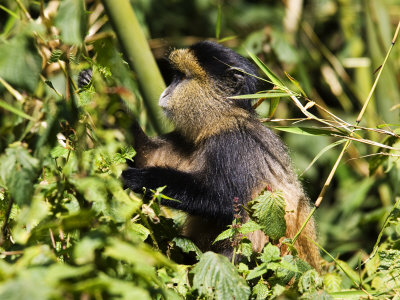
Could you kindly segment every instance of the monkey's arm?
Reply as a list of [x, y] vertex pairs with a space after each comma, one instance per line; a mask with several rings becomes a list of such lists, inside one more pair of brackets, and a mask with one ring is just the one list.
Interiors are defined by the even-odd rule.
[[[166, 186], [162, 193], [178, 201], [162, 199], [162, 204], [176, 209], [182, 210], [194, 215], [204, 216], [209, 218], [218, 217], [230, 222], [233, 217], [232, 203], [228, 203], [228, 208], [224, 202], [214, 190], [214, 188], [207, 185], [200, 174], [195, 174], [184, 172], [169, 168], [153, 167], [140, 169], [134, 168], [129, 168], [122, 173], [125, 186], [136, 192], [141, 192], [143, 187], [150, 189], [155, 189], [162, 186]], [[217, 179], [214, 185], [218, 186]]]
[[143, 187], [149, 189], [153, 189], [163, 186], [167, 187], [162, 191], [166, 195], [179, 201], [163, 200], [162, 204], [185, 211], [191, 214], [211, 218], [222, 218], [226, 221], [230, 222], [233, 218], [233, 201], [235, 197], [239, 198], [240, 203], [248, 202], [254, 184], [257, 179], [253, 177], [253, 173], [250, 168], [255, 167], [250, 163], [251, 154], [246, 148], [246, 146], [253, 146], [249, 142], [245, 143], [238, 137], [233, 134], [228, 134], [209, 139], [205, 146], [204, 170], [193, 172], [185, 172], [170, 168], [160, 167], [132, 168], [128, 168], [122, 175], [125, 185], [136, 192], [141, 192]]

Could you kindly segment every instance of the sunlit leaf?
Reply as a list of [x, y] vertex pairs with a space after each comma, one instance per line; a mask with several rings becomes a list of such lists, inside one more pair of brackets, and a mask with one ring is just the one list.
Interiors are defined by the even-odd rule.
[[212, 252], [207, 252], [202, 255], [200, 260], [193, 269], [194, 276], [193, 281], [193, 287], [197, 289], [200, 294], [217, 300], [224, 299], [228, 300], [235, 299], [248, 299], [250, 293], [250, 289], [246, 282], [237, 272], [235, 268], [226, 257]]
[[251, 210], [251, 215], [252, 219], [256, 221], [261, 226], [264, 233], [272, 239], [276, 240], [285, 235], [286, 231], [285, 210], [286, 205], [285, 200], [282, 193], [278, 191], [274, 192], [264, 191], [261, 195], [257, 197], [248, 204]]

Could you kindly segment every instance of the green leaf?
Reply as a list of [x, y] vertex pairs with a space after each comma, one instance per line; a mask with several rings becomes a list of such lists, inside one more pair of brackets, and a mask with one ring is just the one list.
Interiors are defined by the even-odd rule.
[[268, 93], [263, 93], [251, 94], [235, 96], [229, 97], [229, 99], [251, 99], [268, 98], [275, 98], [286, 97], [290, 96], [290, 94], [282, 92], [276, 92], [272, 93], [270, 92]]
[[24, 112], [21, 110], [20, 110], [9, 104], [3, 100], [0, 99], [0, 107], [13, 113], [23, 118], [33, 121], [35, 120], [34, 118], [28, 115]]
[[309, 293], [317, 291], [318, 289], [322, 287], [323, 282], [317, 271], [313, 269], [311, 269], [302, 275], [300, 278], [298, 286], [300, 293]]
[[275, 129], [283, 131], [302, 135], [321, 136], [326, 136], [339, 135], [343, 135], [343, 134], [336, 131], [334, 131], [323, 129], [306, 127], [302, 127], [284, 126], [274, 126], [274, 130]]
[[33, 185], [37, 179], [39, 168], [39, 162], [36, 158], [32, 157], [26, 148], [19, 143], [10, 146], [0, 158], [0, 181], [5, 183], [11, 195], [19, 206], [21, 206], [29, 204], [33, 194], [34, 189]]
[[272, 118], [273, 117], [276, 110], [280, 101], [280, 96], [279, 98], [271, 99], [269, 110], [269, 115], [268, 113], [269, 118]]
[[268, 243], [264, 248], [262, 253], [260, 257], [261, 261], [265, 262], [265, 263], [281, 261], [280, 251], [278, 247], [273, 245], [270, 243]]
[[338, 274], [334, 273], [327, 273], [329, 274], [325, 274], [323, 278], [323, 283], [325, 288], [327, 292], [331, 293], [333, 292], [337, 292], [341, 290], [342, 277]]
[[64, 43], [74, 45], [81, 45], [85, 36], [86, 28], [86, 16], [84, 6], [84, 1], [78, 0], [65, 0], [61, 2], [61, 3], [56, 16], [55, 22], [56, 26], [60, 29], [61, 33], [61, 37]]
[[219, 234], [216, 239], [215, 239], [213, 243], [226, 239], [231, 238], [235, 235], [235, 231], [231, 228], [228, 228], [228, 229]]
[[173, 241], [176, 245], [178, 247], [184, 252], [187, 253], [191, 252], [195, 252], [198, 259], [202, 256], [203, 253], [202, 252], [190, 239], [183, 237], [175, 237], [173, 240]]
[[330, 144], [322, 149], [314, 158], [311, 162], [305, 169], [302, 173], [301, 175], [302, 175], [316, 162], [324, 153], [338, 145], [339, 145], [347, 141], [344, 139], [341, 140], [337, 141], [331, 144]]
[[259, 230], [263, 228], [258, 224], [255, 222], [250, 220], [250, 221], [247, 222], [241, 225], [238, 229], [238, 230], [241, 234], [245, 234]]
[[0, 76], [6, 81], [13, 86], [25, 89], [32, 93], [34, 92], [38, 84], [40, 77], [42, 59], [35, 47], [33, 39], [24, 34], [20, 34], [5, 43], [0, 44]]
[[92, 262], [94, 262], [95, 256], [95, 250], [100, 248], [103, 246], [104, 242], [99, 238], [84, 237], [83, 239], [79, 240], [76, 244], [74, 248], [73, 254], [75, 262], [80, 265], [82, 264], [86, 264]]
[[199, 294], [211, 298], [219, 300], [224, 299], [228, 300], [235, 299], [248, 299], [250, 295], [250, 289], [246, 282], [238, 273], [236, 269], [229, 261], [227, 257], [211, 252], [207, 252], [202, 255], [200, 260], [191, 272], [194, 273], [193, 282], [193, 287], [198, 290]]
[[50, 152], [50, 154], [52, 158], [65, 157], [65, 159], [68, 154], [69, 150], [59, 145], [55, 146]]
[[50, 57], [48, 61], [49, 65], [51, 63], [59, 62], [58, 61], [63, 53], [62, 50], [58, 49], [56, 49], [52, 51]]
[[33, 197], [32, 203], [28, 206], [23, 206], [19, 212], [17, 217], [17, 221], [15, 225], [12, 230], [13, 237], [15, 241], [21, 244], [25, 244], [31, 236], [32, 232], [39, 223], [42, 220], [48, 215], [50, 208], [48, 203], [46, 203], [43, 194], [38, 194]]
[[47, 270], [46, 268], [35, 268], [31, 269], [26, 269], [20, 272], [17, 276], [9, 278], [9, 280], [5, 282], [0, 285], [0, 299], [15, 300], [28, 299], [33, 300], [37, 300], [50, 299], [52, 295], [55, 295], [55, 290], [48, 283], [43, 280], [46, 274]]
[[248, 52], [249, 55], [252, 59], [257, 65], [268, 77], [272, 82], [275, 85], [283, 88], [284, 86], [283, 82], [261, 61], [257, 56], [250, 52]]
[[261, 276], [266, 273], [269, 269], [267, 268], [267, 264], [265, 263], [263, 263], [261, 264], [250, 271], [246, 278], [248, 281]]
[[256, 296], [256, 300], [262, 300], [267, 298], [270, 294], [271, 293], [268, 287], [263, 281], [264, 280], [259, 280], [257, 284], [253, 287], [252, 294]]
[[250, 215], [252, 219], [256, 221], [262, 228], [263, 232], [273, 240], [276, 240], [285, 235], [286, 231], [285, 210], [286, 204], [282, 192], [278, 191], [274, 192], [264, 191], [261, 195], [257, 197], [248, 204], [251, 211]]
[[140, 244], [136, 245], [125, 242], [120, 240], [116, 238], [108, 238], [108, 245], [104, 251], [104, 255], [111, 257], [118, 260], [122, 260], [131, 263], [148, 270], [152, 270], [151, 266], [159, 265], [163, 265], [173, 267], [173, 265], [165, 256], [160, 253], [153, 250], [145, 244]]

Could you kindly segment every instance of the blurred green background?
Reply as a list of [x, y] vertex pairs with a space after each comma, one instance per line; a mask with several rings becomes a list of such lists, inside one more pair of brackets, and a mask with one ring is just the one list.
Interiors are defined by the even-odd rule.
[[[166, 82], [171, 80], [164, 59], [173, 48], [187, 46], [204, 39], [217, 40], [247, 57], [247, 50], [257, 55], [281, 78], [290, 86], [285, 71], [296, 79], [310, 99], [342, 119], [353, 124], [374, 82], [377, 70], [382, 63], [400, 17], [400, 0], [303, 0], [269, 1], [220, 0], [141, 0], [131, 2]], [[46, 103], [56, 96], [55, 89], [64, 94], [66, 81], [62, 66], [51, 60], [50, 50], [62, 49], [61, 57], [68, 55], [69, 69], [75, 81], [79, 71], [91, 65], [97, 67], [93, 82], [101, 94], [91, 103], [84, 103], [98, 128], [113, 129], [124, 136], [120, 141], [128, 145], [132, 139], [129, 135], [130, 118], [120, 108], [115, 92], [129, 102], [141, 123], [152, 133], [142, 102], [142, 98], [135, 74], [121, 58], [118, 43], [100, 1], [85, 1], [87, 12], [78, 18], [79, 1], [69, 1], [70, 6], [63, 5], [64, 1], [20, 1], [35, 22], [22, 24], [12, 15], [21, 10], [16, 0], [1, 0], [0, 5], [0, 76], [29, 99]], [[333, 256], [338, 255], [355, 266], [360, 258], [370, 253], [388, 212], [400, 195], [400, 169], [398, 156], [368, 156], [383, 151], [375, 146], [354, 142], [347, 151], [321, 206], [316, 215], [320, 242]], [[302, 173], [322, 149], [338, 139], [332, 137], [299, 135], [277, 131], [288, 146], [296, 169], [311, 200], [315, 201], [340, 151], [338, 146], [323, 154], [311, 168]], [[361, 126], [399, 132], [400, 115], [400, 48], [396, 45], [385, 68]], [[0, 107], [0, 152], [20, 137], [30, 145], [37, 142], [38, 137], [26, 133], [21, 118]], [[288, 120], [304, 116], [289, 99], [282, 99], [274, 117], [276, 121], [266, 122], [267, 126], [284, 125], [302, 125]], [[367, 140], [399, 146], [398, 138], [388, 142], [388, 136], [368, 129], [358, 133]], [[14, 105], [13, 95], [0, 84], [0, 98], [3, 103]], [[34, 115], [36, 106], [32, 102], [16, 104]], [[261, 117], [268, 117], [268, 103], [264, 102], [258, 109]], [[328, 119], [326, 111], [313, 107], [311, 112]], [[322, 126], [313, 122], [304, 122], [308, 126]], [[45, 79], [51, 81], [54, 89], [44, 83]], [[53, 31], [51, 24], [56, 24], [60, 31]], [[40, 18], [42, 12], [49, 18], [45, 20]], [[379, 166], [376, 170], [370, 165], [375, 163]], [[44, 51], [33, 51], [35, 46]], [[81, 17], [88, 21], [82, 22]]]

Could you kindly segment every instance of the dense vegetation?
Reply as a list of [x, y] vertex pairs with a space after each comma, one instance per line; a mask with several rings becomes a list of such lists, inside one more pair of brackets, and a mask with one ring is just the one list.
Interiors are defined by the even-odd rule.
[[[230, 239], [240, 260], [232, 263], [226, 258], [211, 252], [203, 253], [192, 243], [178, 234], [185, 216], [159, 205], [163, 187], [153, 191], [152, 201], [144, 201], [141, 195], [123, 189], [119, 178], [127, 159], [134, 159], [135, 154], [129, 129], [133, 118], [137, 119], [150, 135], [169, 125], [149, 113], [157, 99], [150, 98], [143, 85], [159, 89], [163, 82], [143, 82], [140, 71], [133, 69], [138, 60], [126, 54], [124, 37], [110, 25], [117, 22], [103, 4], [109, 1], [81, 0], [48, 1], [6, 0], [0, 3], [0, 254], [0, 299], [210, 299], [335, 298], [399, 298], [400, 288], [400, 161], [400, 103], [400, 52], [396, 43], [396, 28], [400, 15], [400, 2], [396, 0], [333, 0], [281, 1], [151, 0], [130, 1], [165, 79], [169, 80], [162, 58], [173, 47], [187, 46], [198, 40], [213, 38], [255, 61], [271, 88], [255, 96], [260, 116], [267, 126], [274, 127], [291, 149], [291, 156], [312, 202], [319, 200], [315, 214], [319, 231], [318, 244], [324, 257], [320, 270], [315, 270], [298, 258], [290, 240], [282, 240], [285, 202], [278, 192], [266, 191], [253, 201], [249, 211], [253, 220], [243, 224], [239, 215], [218, 239]], [[254, 253], [244, 234], [262, 228], [273, 240], [261, 253]], [[77, 74], [88, 67], [93, 68], [93, 83], [82, 89], [77, 88]], [[279, 249], [283, 242], [291, 247], [291, 254], [281, 257]], [[139, 32], [128, 37], [135, 43]]]

